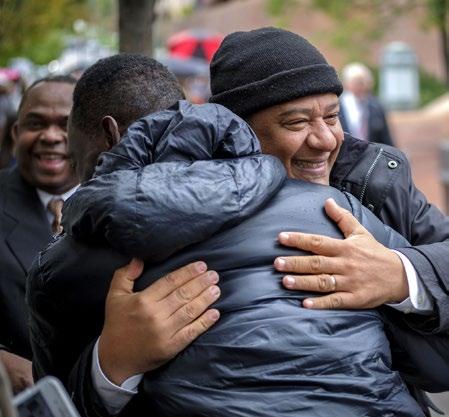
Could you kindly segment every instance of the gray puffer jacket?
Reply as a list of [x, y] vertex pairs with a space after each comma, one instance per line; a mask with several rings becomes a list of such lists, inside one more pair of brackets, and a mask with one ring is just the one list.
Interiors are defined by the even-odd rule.
[[[85, 347], [101, 329], [102, 318], [89, 313], [102, 303], [118, 251], [145, 259], [148, 267], [136, 284], [136, 291], [145, 288], [166, 272], [200, 258], [220, 274], [222, 295], [216, 306], [222, 312], [219, 322], [167, 365], [155, 372], [146, 374], [137, 394], [120, 415], [198, 416], [423, 416], [422, 412], [406, 388], [399, 374], [391, 369], [391, 354], [381, 315], [377, 310], [336, 311], [301, 309], [301, 301], [310, 294], [285, 290], [280, 283], [282, 275], [273, 270], [272, 264], [274, 257], [298, 253], [275, 243], [278, 232], [288, 230], [342, 237], [339, 231], [323, 212], [324, 201], [330, 197], [352, 212], [377, 240], [390, 247], [407, 246], [405, 240], [383, 224], [352, 197], [333, 188], [287, 179], [281, 163], [273, 157], [261, 155], [257, 139], [245, 122], [219, 105], [194, 106], [180, 101], [177, 108], [144, 118], [133, 125], [117, 147], [102, 155], [95, 178], [81, 187], [64, 207], [64, 227], [68, 234], [42, 253], [31, 274], [29, 299], [32, 311], [32, 328], [37, 364], [44, 373], [61, 360], [69, 370], [82, 352], [67, 345], [71, 339]], [[84, 415], [101, 415], [98, 404], [93, 406], [74, 395]], [[69, 282], [72, 300], [83, 298], [81, 306], [57, 299]], [[82, 378], [87, 362], [81, 359], [73, 373]], [[91, 320], [71, 327], [80, 315]], [[62, 355], [51, 349], [57, 346], [65, 355], [56, 359], [52, 355]], [[93, 290], [97, 284], [101, 287], [101, 297]], [[96, 262], [96, 276], [88, 267]], [[74, 391], [86, 395], [79, 385]], [[50, 313], [48, 305], [50, 299], [54, 306]], [[76, 273], [70, 268], [77, 264]]]

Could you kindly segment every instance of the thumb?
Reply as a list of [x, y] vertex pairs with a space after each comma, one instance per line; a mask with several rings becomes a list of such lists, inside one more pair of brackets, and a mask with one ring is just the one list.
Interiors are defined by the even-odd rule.
[[142, 260], [135, 258], [133, 258], [130, 263], [121, 268], [117, 269], [114, 273], [110, 286], [109, 294], [120, 295], [126, 294], [130, 294], [133, 292], [134, 282], [142, 273], [144, 264]]
[[364, 233], [365, 229], [353, 215], [347, 210], [341, 207], [336, 203], [334, 199], [330, 198], [325, 201], [324, 206], [326, 213], [338, 226], [346, 238], [358, 234]]

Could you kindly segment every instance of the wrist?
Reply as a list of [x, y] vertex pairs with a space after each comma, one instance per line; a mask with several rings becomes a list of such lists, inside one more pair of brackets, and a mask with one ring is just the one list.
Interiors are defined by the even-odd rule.
[[113, 341], [109, 342], [107, 337], [101, 334], [98, 344], [98, 357], [100, 368], [106, 378], [114, 384], [120, 386], [130, 377], [139, 373], [139, 372], [128, 368], [124, 363], [125, 358], [123, 357], [122, 352], [118, 352], [113, 348], [115, 344]]
[[392, 251], [394, 258], [394, 264], [390, 271], [392, 272], [391, 276], [394, 277], [393, 282], [395, 285], [393, 289], [391, 299], [388, 300], [387, 303], [401, 303], [409, 297], [410, 292], [409, 285], [405, 268], [402, 261], [400, 257], [396, 252]]
[[409, 297], [409, 291], [407, 281], [404, 282], [406, 283], [402, 283], [396, 290], [395, 293], [391, 298], [391, 299], [387, 301], [387, 304], [397, 304], [401, 303]]

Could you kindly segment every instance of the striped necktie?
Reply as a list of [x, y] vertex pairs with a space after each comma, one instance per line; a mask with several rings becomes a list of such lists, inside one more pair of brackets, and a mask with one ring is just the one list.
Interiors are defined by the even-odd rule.
[[63, 229], [61, 225], [62, 211], [63, 204], [64, 202], [62, 198], [57, 197], [50, 200], [47, 206], [47, 208], [52, 215], [54, 216], [53, 219], [52, 226], [51, 224], [53, 234], [56, 235], [61, 233]]

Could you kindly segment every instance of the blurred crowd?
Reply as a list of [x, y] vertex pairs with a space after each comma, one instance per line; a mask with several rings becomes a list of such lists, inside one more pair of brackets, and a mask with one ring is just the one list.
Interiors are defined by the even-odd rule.
[[[37, 66], [25, 58], [18, 58], [11, 60], [11, 65], [0, 69], [0, 169], [14, 164], [13, 143], [11, 135], [11, 128], [16, 120], [18, 107], [23, 93], [27, 87], [35, 80], [46, 75], [69, 75], [78, 79], [87, 68], [99, 59], [112, 55], [113, 51], [100, 45], [94, 40], [87, 41], [74, 38], [69, 40], [66, 48], [59, 58], [51, 62], [46, 66]], [[186, 98], [193, 103], [199, 104], [207, 102], [210, 96], [209, 75], [209, 63], [223, 38], [220, 34], [202, 30], [191, 30], [178, 33], [168, 39], [166, 48], [156, 53], [157, 59], [167, 67], [177, 78], [183, 88]]]
[[19, 71], [12, 68], [0, 68], [0, 169], [8, 166], [12, 164], [14, 160], [12, 153], [13, 143], [11, 135], [11, 130], [12, 126], [16, 120], [18, 107], [23, 93], [26, 86], [26, 84]]

